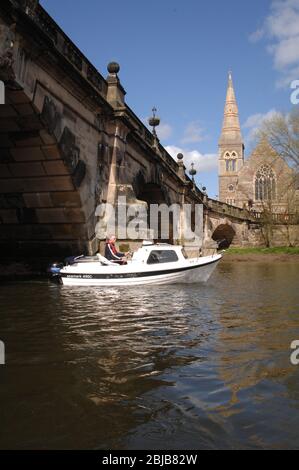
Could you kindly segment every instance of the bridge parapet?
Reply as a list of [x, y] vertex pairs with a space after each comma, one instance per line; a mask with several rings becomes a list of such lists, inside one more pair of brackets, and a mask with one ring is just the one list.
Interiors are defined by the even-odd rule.
[[13, 9], [21, 15], [26, 15], [27, 19], [32, 22], [33, 29], [32, 33], [34, 34], [34, 28], [38, 28], [38, 32], [42, 37], [46, 36], [49, 41], [49, 51], [45, 51], [46, 54], [50, 52], [50, 47], [54, 47], [58, 53], [68, 60], [68, 61], [83, 78], [87, 80], [101, 97], [106, 99], [108, 85], [105, 79], [72, 41], [68, 37], [52, 18], [39, 3], [38, 0], [3, 0], [3, 6], [9, 11]]
[[226, 203], [216, 200], [208, 198], [207, 205], [209, 209], [213, 211], [222, 215], [222, 216], [225, 215], [230, 216], [234, 218], [256, 222], [258, 218], [255, 212], [248, 211], [247, 209], [243, 209], [235, 206], [232, 206]]

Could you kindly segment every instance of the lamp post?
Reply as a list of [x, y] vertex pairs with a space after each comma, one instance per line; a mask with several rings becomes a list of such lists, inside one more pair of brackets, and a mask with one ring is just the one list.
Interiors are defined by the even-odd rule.
[[157, 109], [155, 108], [157, 107], [153, 107], [152, 112], [153, 112], [153, 116], [148, 119], [148, 121], [149, 125], [153, 128], [152, 132], [155, 138], [157, 138], [156, 127], [159, 126], [160, 122], [160, 118], [156, 116]]
[[197, 170], [194, 167], [194, 163], [191, 163], [191, 169], [189, 170], [189, 174], [192, 178], [192, 181], [195, 186], [195, 175], [197, 174]]

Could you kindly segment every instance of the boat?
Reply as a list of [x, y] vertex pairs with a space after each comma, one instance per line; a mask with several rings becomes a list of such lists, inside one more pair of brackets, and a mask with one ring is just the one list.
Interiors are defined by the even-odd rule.
[[137, 250], [127, 262], [127, 264], [120, 265], [108, 260], [100, 254], [91, 257], [81, 256], [73, 259], [66, 265], [62, 265], [58, 263], [53, 264], [50, 271], [56, 279], [58, 278], [62, 284], [72, 286], [123, 286], [153, 284], [165, 284], [188, 283], [205, 282], [208, 280], [222, 256], [221, 254], [216, 254], [209, 256], [203, 256], [196, 258], [188, 258], [182, 246], [159, 243], [153, 243], [144, 241], [142, 246]]

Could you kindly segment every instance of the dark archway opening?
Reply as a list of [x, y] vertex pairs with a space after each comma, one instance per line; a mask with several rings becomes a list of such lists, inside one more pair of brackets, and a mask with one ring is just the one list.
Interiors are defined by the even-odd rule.
[[[150, 218], [151, 210], [151, 205], [159, 205], [163, 204], [169, 207], [170, 205], [166, 191], [157, 184], [155, 183], [144, 183], [139, 189], [136, 195], [138, 199], [146, 202], [148, 206], [148, 226], [150, 229], [151, 216]], [[169, 215], [169, 228], [168, 233], [166, 237], [162, 232], [162, 216], [160, 212], [158, 215], [158, 224], [157, 231], [154, 232], [154, 241], [157, 242], [169, 243], [173, 243], [173, 215], [171, 212]]]
[[229, 225], [227, 224], [220, 224], [215, 230], [212, 236], [212, 239], [218, 243], [218, 248], [221, 249], [225, 249], [229, 247], [234, 239], [235, 233], [234, 229]]

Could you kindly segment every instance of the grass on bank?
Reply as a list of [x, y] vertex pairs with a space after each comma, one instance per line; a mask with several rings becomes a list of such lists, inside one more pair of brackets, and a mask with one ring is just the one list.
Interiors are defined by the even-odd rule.
[[286, 254], [290, 255], [295, 254], [299, 254], [299, 247], [273, 247], [269, 248], [259, 247], [246, 247], [242, 248], [232, 247], [226, 250], [227, 255], [228, 254], [239, 254], [237, 255], [246, 254]]

